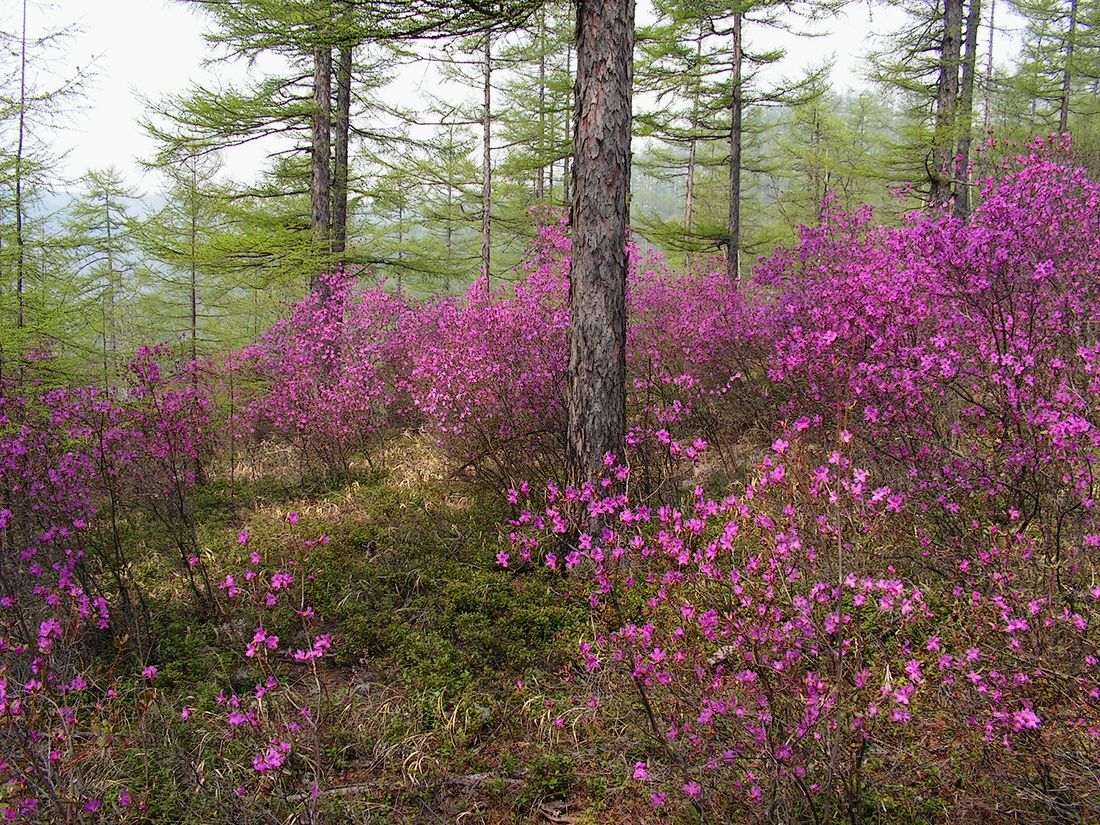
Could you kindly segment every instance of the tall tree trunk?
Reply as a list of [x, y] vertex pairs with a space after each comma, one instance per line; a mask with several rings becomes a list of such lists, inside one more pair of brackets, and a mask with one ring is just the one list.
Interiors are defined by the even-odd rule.
[[540, 7], [540, 13], [538, 39], [539, 49], [539, 81], [538, 92], [539, 104], [538, 149], [539, 165], [536, 189], [536, 200], [540, 203], [544, 200], [546, 188], [546, 168], [543, 161], [545, 156], [546, 118], [546, 107], [545, 103], [546, 91], [545, 17], [545, 7]]
[[577, 77], [575, 86], [574, 189], [571, 217], [573, 250], [569, 295], [571, 318], [568, 336], [567, 452], [572, 482], [594, 479], [602, 471], [604, 455], [609, 452], [622, 456], [625, 435], [626, 359], [626, 250], [631, 150], [631, 106], [634, 28], [634, 0], [579, 0], [577, 7]]
[[491, 154], [491, 80], [492, 70], [491, 39], [486, 33], [484, 47], [483, 80], [483, 109], [482, 116], [483, 138], [482, 203], [482, 238], [481, 261], [482, 275], [486, 281], [486, 291], [489, 292], [491, 288], [490, 264], [491, 258], [491, 193], [492, 177]]
[[990, 0], [990, 14], [989, 18], [985, 78], [983, 122], [983, 130], [988, 132], [990, 128], [991, 116], [991, 99], [993, 83], [993, 63], [994, 45], [996, 0]]
[[689, 146], [686, 173], [684, 219], [685, 231], [690, 234], [693, 220], [695, 175], [697, 152], [697, 143], [696, 132], [698, 128], [700, 101], [700, 82], [702, 47], [704, 33], [701, 25], [696, 42], [696, 60], [695, 69], [690, 78], [688, 91], [692, 104], [690, 124], [691, 136], [689, 142]]
[[[573, 153], [572, 149], [564, 156], [562, 177], [563, 185], [563, 205], [572, 205], [572, 185], [573, 179], [571, 165]], [[564, 122], [565, 134], [568, 138], [574, 137], [570, 114], [572, 110], [567, 106], [565, 112]], [[572, 44], [567, 44], [566, 57], [566, 76], [570, 77], [572, 73], [572, 60], [573, 48]]]
[[956, 112], [959, 87], [959, 72], [962, 32], [962, 12], [963, 0], [945, 0], [944, 21], [944, 34], [940, 53], [934, 130], [932, 144], [930, 176], [930, 196], [933, 204], [946, 203], [950, 198], [957, 121]]
[[192, 362], [197, 361], [197, 236], [198, 232], [197, 219], [197, 198], [198, 194], [197, 179], [197, 163], [193, 156], [191, 162], [191, 185], [189, 194], [190, 230], [189, 238], [190, 244], [190, 295], [190, 357]]
[[[332, 72], [331, 47], [318, 45], [314, 50], [314, 60], [311, 162], [311, 226], [315, 240], [324, 252], [330, 252], [331, 146], [331, 78]], [[315, 287], [317, 276], [321, 273], [314, 273], [313, 282]]]
[[955, 217], [964, 218], [970, 213], [970, 172], [969, 168], [973, 127], [973, 96], [977, 63], [977, 43], [981, 12], [981, 0], [970, 0], [965, 32], [965, 44], [963, 54], [957, 117], [959, 134], [958, 151], [961, 167], [961, 173], [956, 188], [954, 211]]
[[113, 374], [117, 369], [117, 352], [118, 348], [117, 331], [116, 280], [113, 240], [113, 230], [109, 197], [104, 192], [104, 207], [106, 235], [108, 304], [109, 346], [109, 369]]
[[[444, 292], [449, 295], [451, 286], [450, 281], [450, 275], [453, 263], [453, 192], [454, 188], [451, 177], [452, 171], [448, 168], [447, 177], [447, 215], [446, 234], [447, 266], [444, 273]], [[454, 128], [452, 124], [449, 131], [448, 155], [450, 159], [454, 144]]]
[[398, 208], [398, 245], [397, 256], [398, 260], [397, 275], [397, 293], [400, 298], [403, 294], [403, 270], [404, 248], [404, 210], [403, 203], [399, 203]]
[[1068, 130], [1068, 123], [1070, 96], [1072, 81], [1072, 66], [1075, 49], [1076, 32], [1078, 20], [1078, 0], [1071, 0], [1068, 35], [1065, 44], [1065, 61], [1063, 70], [1059, 112], [1059, 132], [1065, 134]]
[[[199, 373], [197, 367], [197, 340], [198, 336], [197, 321], [197, 251], [198, 229], [198, 191], [197, 160], [191, 157], [191, 183], [189, 195], [190, 229], [189, 233], [190, 283], [190, 361], [191, 385], [194, 399], [198, 399]], [[197, 453], [194, 457], [193, 470], [196, 481], [203, 484], [206, 480], [205, 471], [201, 457]]]
[[332, 228], [333, 236], [332, 251], [338, 255], [339, 263], [343, 266], [347, 239], [350, 123], [351, 89], [353, 58], [353, 45], [341, 44], [338, 50], [336, 73], [336, 88], [335, 139], [332, 190]]
[[732, 35], [733, 39], [731, 74], [732, 93], [731, 120], [729, 143], [730, 152], [727, 275], [732, 283], [737, 283], [740, 275], [740, 265], [741, 222], [740, 218], [743, 114], [742, 75], [743, 54], [742, 31], [742, 14], [738, 12], [733, 15]]
[[24, 231], [23, 176], [22, 166], [26, 125], [25, 117], [26, 107], [26, 73], [27, 69], [26, 50], [27, 28], [27, 0], [23, 0], [20, 57], [20, 89], [17, 146], [15, 161], [15, 208], [16, 230], [17, 312], [16, 325], [21, 331], [25, 326], [25, 273], [26, 259]]

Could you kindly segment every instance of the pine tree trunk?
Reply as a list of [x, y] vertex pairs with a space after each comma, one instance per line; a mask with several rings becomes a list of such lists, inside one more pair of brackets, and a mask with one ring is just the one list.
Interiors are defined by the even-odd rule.
[[973, 126], [973, 97], [977, 59], [977, 44], [981, 13], [981, 0], [971, 0], [967, 16], [958, 108], [957, 115], [959, 130], [958, 155], [961, 163], [961, 174], [956, 187], [954, 213], [957, 218], [964, 218], [970, 213], [970, 172], [969, 168]]
[[1068, 123], [1070, 96], [1072, 81], [1072, 64], [1074, 56], [1077, 24], [1078, 20], [1078, 0], [1071, 0], [1070, 8], [1069, 27], [1065, 50], [1065, 61], [1063, 71], [1059, 113], [1059, 132], [1063, 134], [1068, 131]]
[[491, 53], [491, 39], [487, 34], [484, 42], [483, 87], [483, 110], [482, 114], [483, 138], [482, 215], [482, 240], [481, 261], [482, 275], [486, 280], [486, 291], [491, 290], [490, 275], [491, 247], [491, 192], [492, 178], [491, 155], [491, 76], [492, 72]]
[[579, 0], [577, 7], [577, 75], [575, 87], [575, 117], [572, 222], [573, 253], [569, 295], [571, 318], [568, 339], [567, 453], [572, 482], [594, 479], [602, 472], [604, 455], [609, 452], [622, 456], [625, 435], [626, 357], [626, 250], [631, 150], [631, 106], [634, 28], [634, 0]]
[[733, 17], [732, 35], [733, 39], [731, 74], [732, 95], [730, 136], [728, 241], [727, 260], [727, 275], [731, 282], [736, 284], [740, 275], [739, 269], [741, 234], [741, 221], [740, 217], [743, 115], [742, 75], [743, 54], [742, 31], [742, 15], [736, 12]]
[[336, 70], [336, 87], [335, 138], [332, 191], [332, 226], [333, 236], [332, 251], [338, 255], [340, 265], [344, 264], [344, 254], [346, 250], [348, 217], [348, 198], [351, 84], [353, 60], [353, 46], [347, 44], [339, 46]]
[[929, 174], [930, 182], [930, 196], [933, 204], [944, 204], [950, 199], [952, 170], [954, 160], [957, 100], [959, 89], [959, 72], [962, 32], [962, 12], [963, 0], [945, 0], [944, 23], [944, 35], [940, 52], [934, 133]]
[[[311, 130], [311, 226], [315, 240], [324, 252], [330, 252], [331, 147], [331, 49], [325, 45], [314, 48], [313, 107]], [[321, 273], [315, 273], [312, 286], [316, 286], [317, 276]]]

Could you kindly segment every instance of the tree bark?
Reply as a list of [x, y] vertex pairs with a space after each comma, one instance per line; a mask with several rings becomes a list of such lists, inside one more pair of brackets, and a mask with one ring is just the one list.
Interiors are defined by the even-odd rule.
[[[311, 153], [311, 226], [315, 240], [324, 252], [330, 252], [331, 144], [331, 80], [332, 70], [331, 47], [318, 45], [314, 50], [313, 103], [311, 130], [312, 134]], [[314, 273], [313, 280], [314, 287], [320, 273]]]
[[969, 169], [973, 127], [973, 98], [977, 60], [977, 44], [981, 13], [981, 0], [971, 0], [967, 16], [957, 116], [959, 136], [958, 147], [958, 155], [960, 159], [961, 171], [956, 187], [954, 211], [955, 216], [961, 219], [966, 217], [970, 211], [970, 173]]
[[[113, 243], [114, 239], [111, 210], [111, 200], [108, 192], [104, 192], [104, 209], [106, 240], [109, 329], [109, 367], [111, 374], [117, 370], [118, 337], [118, 326], [115, 260]], [[117, 288], [121, 291], [121, 282]], [[121, 281], [121, 274], [117, 280]]]
[[930, 197], [933, 204], [945, 203], [950, 199], [952, 172], [954, 157], [957, 100], [959, 89], [959, 72], [962, 32], [962, 10], [963, 0], [945, 0], [944, 19], [944, 34], [940, 53], [936, 103], [935, 123], [931, 156], [930, 183]]
[[573, 247], [569, 295], [571, 319], [568, 337], [567, 453], [572, 483], [595, 479], [603, 469], [604, 455], [610, 452], [622, 458], [626, 425], [626, 250], [630, 172], [631, 108], [634, 30], [634, 0], [579, 0], [576, 13], [577, 75], [575, 86], [575, 113], [572, 230]]
[[730, 140], [729, 199], [727, 269], [727, 275], [732, 283], [736, 284], [740, 275], [739, 267], [741, 235], [741, 223], [740, 214], [743, 116], [742, 73], [743, 61], [742, 14], [738, 12], [733, 15], [732, 38], [732, 59], [731, 74], [732, 94]]
[[[190, 163], [191, 178], [189, 196], [190, 228], [189, 238], [190, 276], [189, 290], [190, 306], [190, 358], [193, 365], [197, 358], [197, 239], [198, 235], [197, 214], [198, 207], [197, 200], [198, 195], [197, 162], [195, 158], [191, 156]], [[196, 378], [198, 374], [193, 372]]]
[[486, 281], [486, 292], [490, 292], [491, 230], [491, 195], [492, 177], [491, 154], [491, 78], [492, 70], [491, 39], [487, 33], [484, 42], [483, 87], [483, 110], [482, 114], [483, 138], [482, 216], [482, 240], [481, 261], [482, 275]]
[[338, 255], [339, 263], [343, 266], [347, 240], [350, 120], [353, 48], [349, 43], [339, 46], [336, 70], [336, 88], [335, 139], [332, 190], [332, 228], [333, 236], [332, 251]]

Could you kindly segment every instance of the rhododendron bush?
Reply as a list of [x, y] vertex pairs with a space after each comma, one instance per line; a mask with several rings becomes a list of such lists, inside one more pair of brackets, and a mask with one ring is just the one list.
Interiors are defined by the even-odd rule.
[[137, 553], [123, 538], [124, 523], [159, 524], [173, 563], [197, 598], [209, 589], [197, 557], [189, 493], [202, 457], [210, 403], [188, 371], [177, 371], [166, 348], [142, 349], [130, 365], [123, 385], [109, 391], [87, 388], [55, 389], [29, 384], [27, 397], [11, 382], [0, 386], [0, 617], [0, 773], [8, 816], [39, 811], [58, 822], [87, 803], [92, 814], [101, 803], [89, 790], [87, 730], [96, 728], [117, 696], [114, 662], [103, 653], [112, 639], [131, 635], [139, 659], [148, 652], [146, 604], [132, 576]]
[[321, 277], [317, 289], [292, 308], [290, 316], [265, 332], [258, 341], [230, 360], [230, 367], [244, 385], [245, 421], [253, 432], [273, 433], [295, 445], [306, 462], [315, 461], [333, 473], [347, 472], [352, 456], [374, 447], [396, 414], [404, 409], [397, 379], [404, 365], [407, 326], [411, 323], [411, 312], [404, 302], [379, 288], [355, 291], [356, 277], [351, 273], [342, 271]]
[[[230, 627], [258, 615], [261, 624], [239, 641], [241, 656], [259, 670], [258, 682], [248, 696], [222, 695], [214, 709], [181, 708], [181, 719], [206, 724], [197, 754], [181, 753], [181, 763], [199, 765], [216, 754], [208, 745], [211, 725], [228, 750], [251, 753], [251, 762], [235, 772], [239, 798], [268, 794], [274, 781], [263, 777], [293, 759], [308, 776], [317, 770], [311, 738], [298, 746], [316, 727], [316, 711], [297, 696], [301, 676], [287, 678], [277, 667], [279, 660], [307, 666], [316, 690], [316, 663], [331, 647], [331, 638], [315, 629], [316, 620], [290, 562], [271, 570], [254, 551], [236, 577], [231, 573], [215, 588], [200, 557], [191, 494], [207, 452], [211, 404], [194, 365], [181, 367], [166, 347], [140, 350], [119, 387], [52, 389], [31, 382], [19, 396], [13, 382], [0, 387], [0, 686], [0, 812], [6, 821], [142, 821], [148, 802], [126, 785], [127, 777], [116, 775], [116, 759], [139, 736], [165, 737], [165, 709], [157, 688], [158, 668], [147, 661], [155, 648], [146, 596], [135, 573], [156, 526], [166, 555], [158, 560], [182, 582], [197, 615], [214, 612], [233, 618]], [[280, 625], [283, 638], [267, 631], [264, 620]], [[234, 760], [227, 760], [218, 772], [233, 774]], [[135, 527], [147, 542], [134, 542]], [[143, 730], [161, 721], [160, 732]], [[328, 538], [306, 540], [306, 547]]]
[[[633, 468], [613, 465], [602, 483], [564, 490], [551, 483], [541, 504], [512, 495], [520, 508], [512, 524], [512, 548], [497, 560], [508, 567], [542, 564], [557, 569], [586, 571], [592, 580], [590, 607], [603, 631], [580, 644], [586, 669], [597, 676], [610, 669], [618, 686], [601, 697], [613, 717], [632, 706], [637, 734], [633, 778], [654, 807], [678, 820], [688, 806], [718, 821], [863, 821], [872, 795], [901, 797], [918, 776], [933, 806], [954, 798], [950, 817], [997, 814], [1006, 804], [1028, 812], [1028, 821], [1058, 821], [1064, 809], [1097, 812], [1100, 800], [1094, 772], [1100, 753], [1100, 591], [1096, 559], [1079, 564], [1059, 594], [1033, 535], [986, 521], [971, 524], [977, 551], [956, 547], [953, 566], [931, 574], [922, 560], [931, 546], [935, 520], [908, 511], [851, 458], [858, 453], [850, 433], [842, 431], [831, 449], [813, 444], [822, 422], [802, 420], [776, 441], [747, 484], [736, 493], [713, 499], [696, 485], [681, 506], [653, 504], [634, 494]], [[571, 544], [567, 511], [582, 506], [592, 526]], [[956, 798], [959, 775], [982, 791]], [[934, 817], [942, 811], [913, 809], [889, 815]]]

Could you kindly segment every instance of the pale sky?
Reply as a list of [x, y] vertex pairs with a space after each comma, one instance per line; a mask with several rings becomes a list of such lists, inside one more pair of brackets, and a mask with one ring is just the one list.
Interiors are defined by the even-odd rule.
[[[220, 63], [204, 67], [203, 60], [210, 55], [201, 36], [207, 23], [195, 8], [170, 0], [55, 0], [49, 7], [30, 2], [28, 28], [32, 33], [74, 24], [79, 29], [50, 67], [56, 74], [70, 74], [75, 67], [91, 67], [93, 75], [85, 97], [66, 120], [66, 128], [53, 139], [55, 154], [65, 153], [60, 172], [64, 178], [77, 179], [86, 169], [118, 166], [132, 184], [147, 191], [158, 187], [155, 177], [140, 168], [140, 161], [152, 157], [156, 147], [140, 128], [144, 111], [140, 98], [158, 99], [167, 94], [183, 90], [193, 81], [216, 86], [218, 81], [240, 81], [248, 76], [245, 67]], [[835, 60], [833, 81], [838, 90], [862, 87], [860, 58], [868, 48], [872, 31], [883, 33], [897, 18], [882, 7], [865, 1], [851, 3], [839, 17], [820, 26], [828, 35], [796, 42], [783, 73], [794, 75], [801, 66], [818, 64], [831, 58]], [[237, 151], [225, 159], [228, 173], [239, 179], [249, 179], [264, 163], [265, 148], [257, 146]], [[412, 67], [394, 83], [406, 103], [424, 83], [424, 68]], [[17, 3], [7, 0], [8, 11], [0, 12], [0, 28], [15, 32], [18, 22], [13, 17]], [[648, 0], [638, 0], [638, 19], [640, 24], [650, 17]]]

